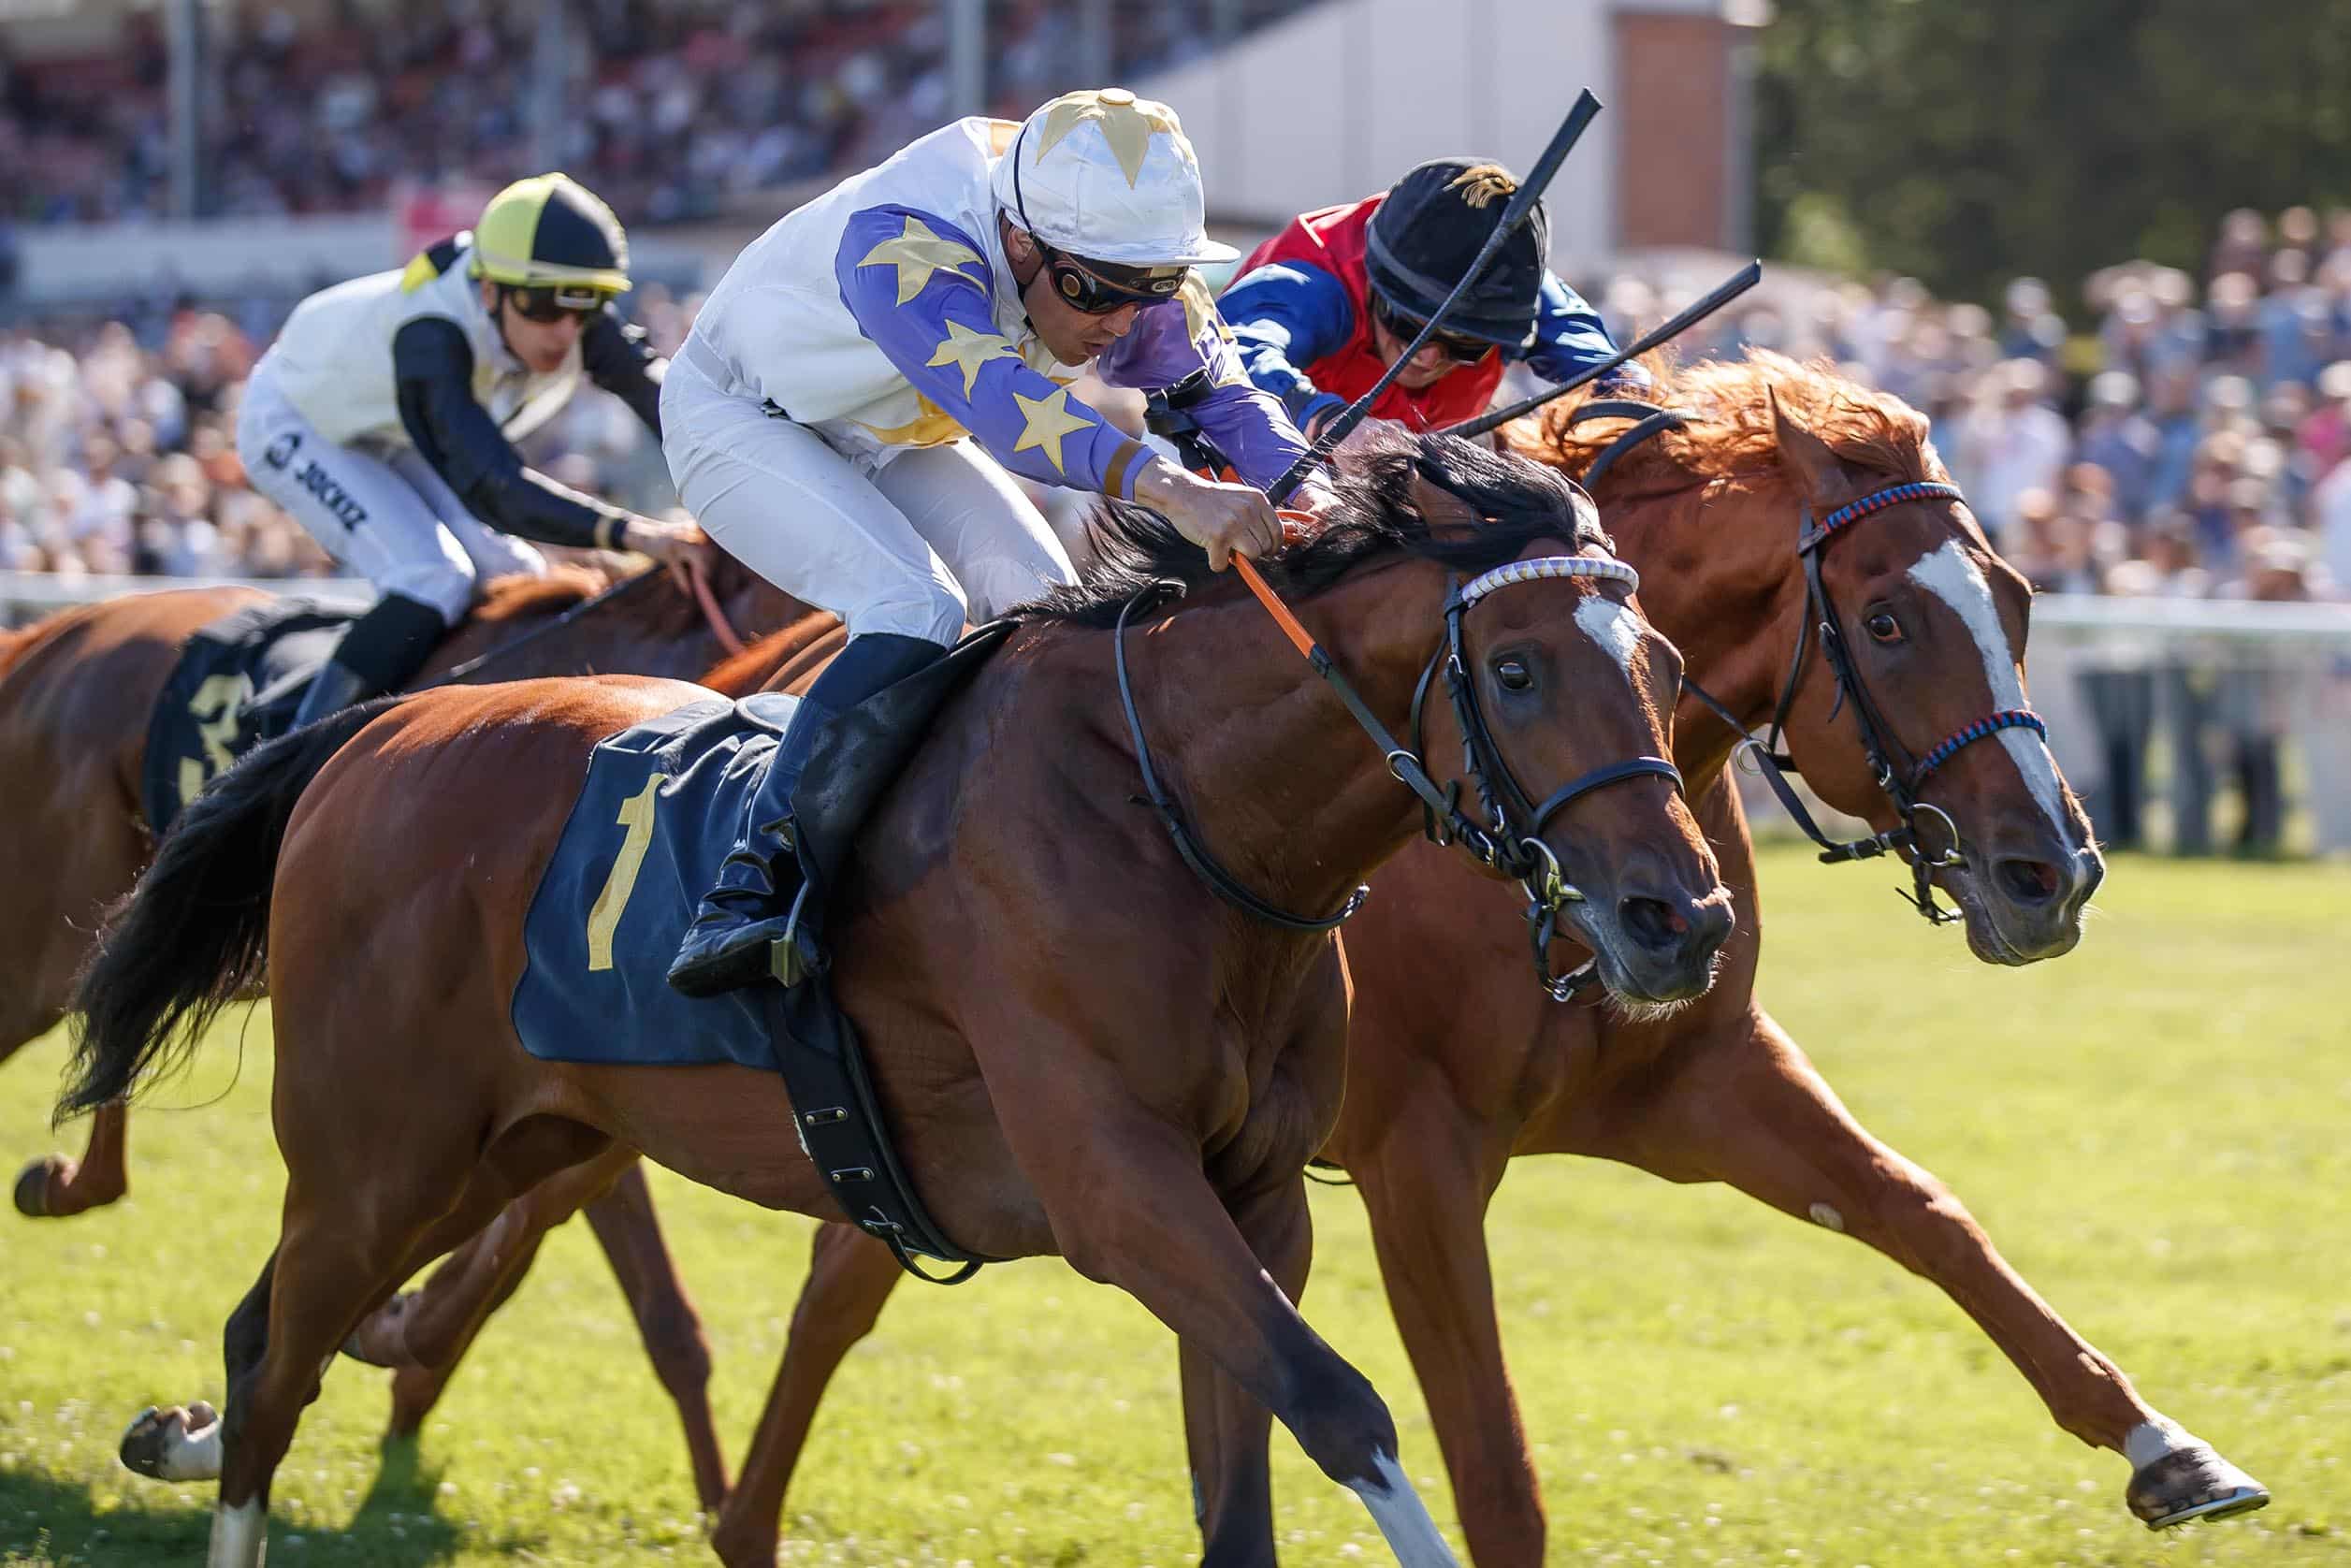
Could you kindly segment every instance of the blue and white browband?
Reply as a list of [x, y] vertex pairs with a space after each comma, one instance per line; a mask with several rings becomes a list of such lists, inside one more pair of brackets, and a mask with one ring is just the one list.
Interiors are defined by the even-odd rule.
[[1511, 562], [1480, 574], [1461, 587], [1457, 596], [1465, 608], [1497, 588], [1543, 578], [1583, 578], [1623, 583], [1632, 591], [1638, 592], [1639, 577], [1633, 567], [1613, 557], [1582, 555], [1575, 556], [1550, 556]]

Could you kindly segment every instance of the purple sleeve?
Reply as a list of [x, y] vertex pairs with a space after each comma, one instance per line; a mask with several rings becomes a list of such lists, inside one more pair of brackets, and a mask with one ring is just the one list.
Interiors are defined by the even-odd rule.
[[863, 331], [922, 396], [969, 431], [983, 448], [1009, 470], [1040, 483], [1093, 490], [1129, 500], [1134, 473], [1150, 454], [1061, 385], [1027, 366], [994, 324], [992, 269], [971, 239], [941, 218], [897, 206], [859, 211], [849, 221], [834, 264], [840, 297]]
[[1134, 327], [1096, 360], [1096, 372], [1110, 385], [1148, 389], [1165, 388], [1205, 368], [1213, 389], [1192, 411], [1204, 430], [1248, 484], [1263, 488], [1274, 483], [1308, 447], [1279, 399], [1251, 384], [1228, 330], [1203, 285], [1195, 277], [1178, 300], [1142, 310]]

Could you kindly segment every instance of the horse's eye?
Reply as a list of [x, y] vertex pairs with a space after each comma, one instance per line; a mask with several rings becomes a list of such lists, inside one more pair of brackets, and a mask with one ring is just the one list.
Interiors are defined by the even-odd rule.
[[1888, 611], [1880, 610], [1869, 614], [1865, 621], [1865, 629], [1874, 639], [1882, 644], [1894, 644], [1903, 641], [1903, 631], [1897, 619]]
[[1529, 690], [1533, 684], [1532, 674], [1525, 662], [1516, 658], [1504, 658], [1496, 661], [1493, 666], [1496, 678], [1503, 689], [1516, 691]]

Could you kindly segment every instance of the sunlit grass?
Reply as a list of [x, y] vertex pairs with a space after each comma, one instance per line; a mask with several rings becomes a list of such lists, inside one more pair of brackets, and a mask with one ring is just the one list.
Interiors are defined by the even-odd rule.
[[[1546, 1481], [1554, 1562], [1926, 1565], [2351, 1562], [2351, 1063], [2342, 1002], [2351, 872], [2124, 860], [2080, 953], [2020, 973], [1986, 968], [1903, 912], [1883, 872], [1826, 870], [1782, 850], [1768, 856], [1765, 997], [1865, 1123], [1954, 1185], [2015, 1264], [2160, 1405], [2266, 1480], [2279, 1500], [2263, 1515], [2155, 1538], [2123, 1512], [2124, 1464], [2057, 1431], [2022, 1380], [1951, 1302], [1871, 1252], [1737, 1198], [1582, 1161], [1522, 1161], [1497, 1200], [1490, 1229], [1517, 1385]], [[1048, 1262], [1029, 1262], [948, 1292], [908, 1285], [844, 1369], [791, 1503], [784, 1561], [1175, 1564], [1197, 1557], [1168, 1339], [1136, 1306]], [[221, 1398], [219, 1328], [269, 1249], [282, 1178], [268, 1129], [267, 1010], [248, 1028], [234, 1015], [167, 1103], [203, 1110], [145, 1110], [134, 1129], [134, 1196], [113, 1211], [65, 1224], [0, 1221], [0, 1565], [200, 1562], [210, 1488], [161, 1488], [118, 1468], [116, 1436], [142, 1404]], [[380, 1453], [384, 1374], [343, 1362], [304, 1421], [274, 1498], [271, 1563], [626, 1563], [707, 1560], [676, 1426], [585, 1226], [556, 1235], [414, 1449]], [[656, 1174], [663, 1218], [713, 1340], [720, 1428], [738, 1459], [802, 1276], [809, 1227]], [[1433, 1440], [1382, 1299], [1355, 1197], [1316, 1189], [1317, 1257], [1307, 1314], [1395, 1405], [1408, 1464], [1452, 1528]], [[1276, 1435], [1279, 1522], [1289, 1561], [1383, 1561], [1366, 1516]], [[7, 1166], [44, 1148], [63, 1038], [24, 1052], [0, 1080], [0, 1143]]]

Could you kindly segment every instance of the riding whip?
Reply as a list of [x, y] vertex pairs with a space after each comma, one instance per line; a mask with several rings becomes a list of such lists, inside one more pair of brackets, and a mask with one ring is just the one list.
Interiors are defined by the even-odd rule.
[[1446, 428], [1442, 433], [1467, 438], [1482, 434], [1534, 410], [1618, 369], [1625, 363], [1678, 336], [1758, 283], [1763, 274], [1760, 260], [1752, 260], [1740, 270], [1678, 313], [1617, 354], [1583, 370], [1568, 381], [1498, 410]]

